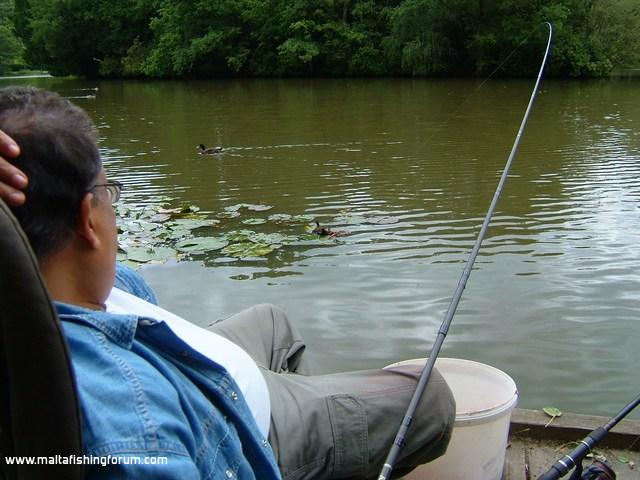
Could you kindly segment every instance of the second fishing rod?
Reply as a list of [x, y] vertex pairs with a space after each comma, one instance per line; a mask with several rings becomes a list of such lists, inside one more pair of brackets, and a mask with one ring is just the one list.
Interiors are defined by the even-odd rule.
[[415, 390], [390, 450], [387, 456], [378, 480], [387, 480], [390, 476], [396, 461], [405, 442], [405, 438], [425, 389], [430, 378], [437, 358], [448, 331], [485, 235], [501, 195], [523, 134], [538, 91], [551, 49], [553, 30], [551, 23], [545, 22], [549, 30], [547, 43], [544, 55], [530, 99], [499, 182], [477, 238], [465, 266], [432, 348], [426, 364], [422, 371]]

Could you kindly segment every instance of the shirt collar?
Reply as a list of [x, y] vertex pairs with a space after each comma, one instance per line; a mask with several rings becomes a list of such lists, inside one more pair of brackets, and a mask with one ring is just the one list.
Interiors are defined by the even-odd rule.
[[74, 305], [57, 302], [53, 302], [59, 317], [62, 321], [66, 321], [88, 325], [102, 332], [114, 342], [125, 348], [130, 349], [133, 343], [137, 328], [139, 319], [138, 315], [131, 315], [115, 314], [102, 311], [97, 311]]

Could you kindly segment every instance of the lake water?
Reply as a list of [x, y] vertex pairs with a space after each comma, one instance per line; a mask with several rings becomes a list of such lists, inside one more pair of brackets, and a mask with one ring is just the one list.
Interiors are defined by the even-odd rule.
[[[89, 111], [99, 127], [104, 159], [110, 177], [125, 182], [124, 203], [155, 205], [162, 197], [172, 205], [195, 204], [212, 216], [241, 203], [271, 206], [267, 212], [248, 211], [215, 227], [217, 233], [247, 228], [266, 233], [304, 233], [304, 225], [285, 226], [271, 221], [248, 227], [241, 222], [276, 214], [309, 214], [331, 229], [345, 233], [333, 241], [319, 239], [283, 247], [263, 259], [233, 260], [218, 253], [185, 261], [142, 267], [141, 272], [157, 291], [162, 305], [202, 325], [257, 303], [270, 302], [283, 308], [303, 332], [319, 372], [373, 367], [428, 354], [490, 202], [528, 101], [533, 80], [493, 80], [481, 86], [478, 80], [438, 79], [147, 81], [88, 81], [64, 79], [14, 79], [59, 91]], [[519, 386], [521, 408], [552, 406], [579, 413], [612, 415], [638, 394], [640, 354], [640, 83], [636, 80], [586, 81], [545, 80], [496, 213], [440, 355], [488, 363], [509, 373]], [[200, 156], [194, 146], [200, 143], [225, 146], [223, 156]]]

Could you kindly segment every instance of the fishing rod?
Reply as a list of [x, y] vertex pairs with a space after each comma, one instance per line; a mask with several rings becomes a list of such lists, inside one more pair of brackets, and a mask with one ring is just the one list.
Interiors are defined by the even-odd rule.
[[549, 22], [545, 22], [549, 30], [547, 44], [544, 55], [532, 93], [500, 180], [482, 226], [466, 264], [440, 328], [426, 364], [423, 369], [411, 400], [383, 466], [378, 480], [388, 480], [401, 449], [405, 442], [405, 437], [426, 387], [434, 367], [436, 359], [446, 336], [480, 248], [490, 222], [507, 179], [510, 168], [518, 148], [534, 102], [551, 49], [553, 33], [553, 27]]
[[[581, 441], [579, 445], [569, 454], [564, 456], [560, 459], [545, 473], [538, 478], [538, 480], [555, 480], [562, 477], [570, 470], [575, 468], [575, 471], [570, 480], [582, 478], [582, 461], [586, 455], [590, 453], [593, 447], [602, 440], [607, 433], [634, 409], [640, 404], [640, 394], [633, 401], [628, 404], [605, 425], [597, 428]], [[611, 470], [604, 464], [599, 464], [595, 468], [606, 470]], [[588, 478], [615, 478], [615, 475], [607, 477], [605, 472], [604, 476], [592, 476]]]

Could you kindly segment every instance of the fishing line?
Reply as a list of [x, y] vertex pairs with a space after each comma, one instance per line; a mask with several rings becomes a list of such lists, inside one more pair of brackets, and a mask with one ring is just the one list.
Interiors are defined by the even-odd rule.
[[400, 451], [405, 442], [405, 437], [414, 415], [432, 372], [435, 362], [448, 331], [469, 276], [501, 194], [514, 158], [518, 148], [539, 88], [543, 73], [550, 53], [553, 34], [553, 27], [549, 22], [545, 22], [549, 30], [547, 44], [544, 55], [530, 99], [495, 193], [473, 248], [470, 254], [442, 323], [430, 354], [421, 374], [414, 393], [379, 476], [377, 480], [387, 480], [392, 471]]
[[[532, 35], [540, 28], [549, 22], [545, 22], [531, 31], [500, 63], [463, 101], [459, 104], [455, 110], [442, 121], [440, 125], [443, 126], [447, 124], [460, 113], [470, 100], [477, 94], [479, 90], [483, 88], [486, 83], [493, 78], [496, 73], [510, 60], [521, 47], [528, 42]], [[438, 134], [435, 131], [431, 136], [427, 137], [425, 141], [427, 143]]]

